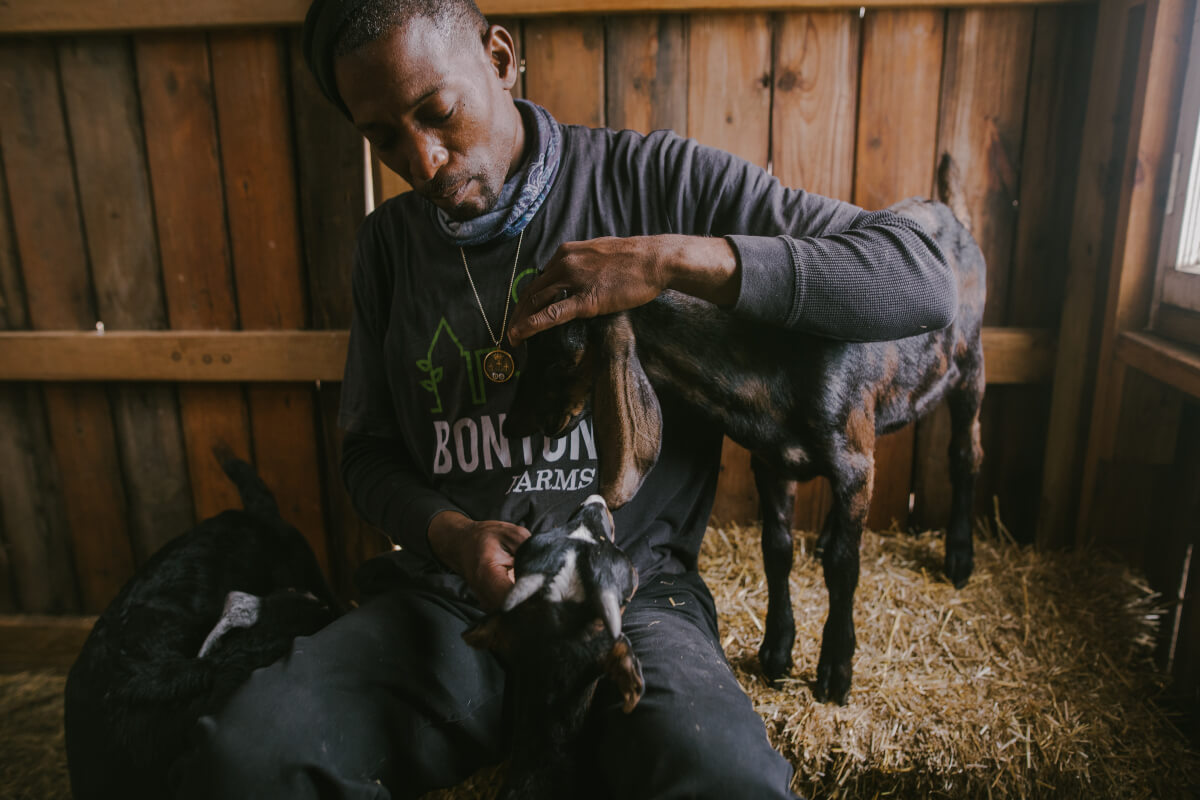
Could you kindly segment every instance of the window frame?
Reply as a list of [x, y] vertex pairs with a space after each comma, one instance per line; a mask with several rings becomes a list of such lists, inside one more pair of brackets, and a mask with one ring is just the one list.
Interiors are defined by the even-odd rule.
[[1190, 183], [1194, 179], [1197, 184], [1192, 191], [1196, 207], [1192, 214], [1200, 215], [1200, 153], [1196, 150], [1200, 142], [1200, 3], [1193, 15], [1191, 36], [1185, 66], [1185, 76], [1174, 147], [1171, 156], [1172, 164], [1159, 256], [1150, 327], [1156, 330], [1162, 327], [1163, 318], [1177, 316], [1180, 311], [1187, 315], [1200, 313], [1200, 273], [1181, 270], [1176, 266]]

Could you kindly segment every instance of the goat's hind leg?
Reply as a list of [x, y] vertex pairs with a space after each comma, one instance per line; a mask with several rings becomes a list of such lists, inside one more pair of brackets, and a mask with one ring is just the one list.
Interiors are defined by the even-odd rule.
[[869, 443], [860, 444], [861, 449], [840, 455], [831, 477], [834, 499], [827, 524], [830, 532], [829, 541], [821, 556], [829, 601], [829, 610], [823, 632], [814, 696], [821, 701], [845, 705], [852, 681], [852, 659], [856, 646], [853, 613], [854, 598], [859, 576], [859, 550], [862, 532], [869, 508], [874, 479], [873, 436]]
[[956, 588], [962, 588], [967, 582], [973, 570], [973, 548], [971, 517], [976, 479], [979, 473], [983, 455], [980, 439], [979, 417], [985, 382], [982, 364], [981, 346], [977, 346], [973, 366], [961, 382], [948, 393], [947, 398], [951, 416], [951, 434], [949, 450], [949, 463], [952, 488], [952, 508], [945, 541], [945, 573]]
[[762, 553], [768, 588], [768, 607], [764, 637], [759, 650], [759, 661], [765, 675], [774, 686], [791, 672], [792, 665], [792, 652], [795, 636], [795, 626], [790, 596], [789, 580], [793, 561], [792, 525], [795, 500], [795, 483], [781, 477], [777, 470], [755, 457], [752, 466], [759, 497], [762, 531]]

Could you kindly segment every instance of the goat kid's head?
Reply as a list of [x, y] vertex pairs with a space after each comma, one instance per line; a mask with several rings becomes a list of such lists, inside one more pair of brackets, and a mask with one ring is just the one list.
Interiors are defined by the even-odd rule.
[[568, 434], [590, 409], [594, 426], [599, 458], [600, 492], [610, 508], [620, 508], [634, 496], [658, 458], [661, 441], [662, 418], [658, 400], [638, 358], [635, 337], [628, 315], [623, 313], [587, 320], [577, 319], [539, 333], [528, 341], [526, 356], [513, 405], [507, 417], [504, 432], [510, 438], [526, 436], [539, 432], [550, 438]]
[[514, 557], [514, 584], [498, 612], [485, 618], [462, 635], [474, 647], [492, 650], [519, 670], [532, 666], [544, 670], [546, 659], [569, 657], [580, 667], [594, 668], [612, 678], [622, 693], [626, 712], [634, 709], [644, 689], [640, 666], [622, 629], [622, 614], [637, 587], [637, 572], [627, 555], [614, 544], [613, 518], [603, 498], [595, 494], [587, 499], [564, 525], [532, 536], [520, 545]]

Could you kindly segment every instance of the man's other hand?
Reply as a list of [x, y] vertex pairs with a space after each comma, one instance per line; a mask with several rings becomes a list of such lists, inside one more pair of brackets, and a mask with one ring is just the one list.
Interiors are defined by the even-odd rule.
[[475, 521], [456, 511], [443, 511], [435, 516], [429, 525], [428, 540], [433, 553], [440, 561], [462, 577], [479, 599], [482, 607], [489, 611], [499, 608], [513, 583], [513, 555], [521, 543], [531, 535], [525, 527], [502, 521]]

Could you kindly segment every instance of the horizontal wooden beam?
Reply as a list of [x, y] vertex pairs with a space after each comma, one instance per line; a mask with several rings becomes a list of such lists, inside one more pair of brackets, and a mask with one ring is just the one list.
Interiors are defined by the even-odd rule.
[[[147, 381], [170, 382], [337, 382], [342, 378], [349, 333], [343, 330], [321, 331], [138, 331], [98, 333], [71, 331], [0, 333], [0, 381]], [[987, 380], [990, 384], [1034, 383], [1048, 381], [1052, 373], [1055, 343], [1053, 332], [1043, 329], [1009, 328], [985, 328], [984, 337]]]
[[66, 671], [73, 664], [96, 621], [96, 617], [19, 614], [21, 615], [0, 615], [0, 673], [10, 673], [29, 670], [47, 670]]
[[[303, 22], [310, 0], [168, 0], [0, 0], [0, 34], [86, 32], [299, 25]], [[1004, 6], [1044, 4], [1044, 0], [953, 0], [909, 0], [905, 3], [894, 0], [594, 0], [585, 4], [572, 0], [479, 0], [478, 4], [485, 15], [510, 16], [538, 16], [542, 15], [683, 12], [737, 12], [766, 10], [859, 8]], [[1092, 0], [1059, 0], [1060, 3], [1087, 2]]]
[[1200, 398], [1200, 352], [1147, 333], [1135, 332], [1124, 332], [1119, 336], [1115, 350], [1116, 357], [1125, 364], [1195, 398]]
[[69, 331], [0, 333], [0, 380], [46, 381], [281, 382], [341, 381], [348, 342], [347, 331], [139, 331], [98, 333]]

